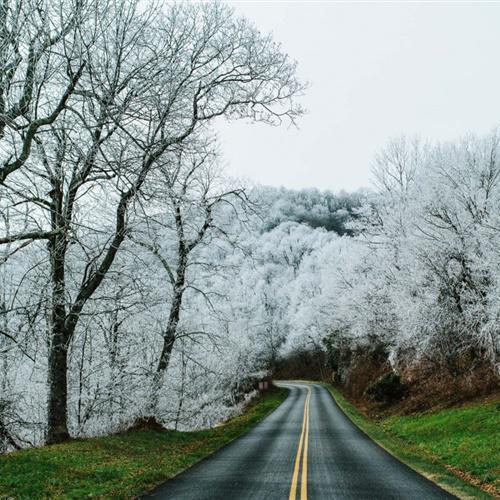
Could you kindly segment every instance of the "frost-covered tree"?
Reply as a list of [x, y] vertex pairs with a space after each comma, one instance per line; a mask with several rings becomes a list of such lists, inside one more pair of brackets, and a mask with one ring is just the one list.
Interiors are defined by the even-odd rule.
[[[59, 3], [59, 10], [40, 5], [34, 20], [49, 27], [47, 38], [35, 37], [35, 28], [29, 34], [26, 68], [29, 89], [19, 91], [22, 103], [18, 114], [16, 106], [5, 122], [14, 133], [1, 137], [14, 152], [20, 139], [31, 154], [21, 153], [16, 160], [7, 154], [2, 173], [2, 200], [3, 227], [0, 243], [8, 246], [7, 256], [37, 248], [41, 259], [37, 267], [44, 277], [50, 292], [48, 330], [48, 415], [47, 442], [58, 442], [68, 438], [68, 353], [80, 321], [108, 275], [126, 238], [131, 204], [149, 202], [141, 195], [144, 185], [171, 153], [193, 135], [202, 133], [212, 119], [222, 116], [232, 119], [243, 118], [275, 124], [285, 120], [295, 120], [302, 112], [294, 100], [304, 89], [295, 76], [295, 66], [270, 37], [262, 35], [247, 20], [236, 17], [230, 8], [218, 3], [191, 5], [154, 4], [146, 10], [135, 2], [110, 2], [98, 0], [84, 5], [80, 3], [58, 32], [57, 21], [74, 8], [73, 2]], [[62, 96], [49, 121], [15, 124], [14, 119], [22, 120], [50, 107], [44, 97], [53, 93]], [[11, 66], [24, 62], [15, 40], [7, 48], [14, 54], [3, 59], [2, 75], [7, 79]], [[62, 62], [48, 69], [49, 83], [44, 80], [51, 47], [59, 42]], [[2, 15], [16, 36], [16, 11], [2, 7]], [[31, 72], [43, 67], [30, 84]], [[54, 42], [50, 36], [51, 22], [55, 27]], [[8, 79], [3, 88], [10, 91]], [[20, 14], [26, 15], [20, 2]]]

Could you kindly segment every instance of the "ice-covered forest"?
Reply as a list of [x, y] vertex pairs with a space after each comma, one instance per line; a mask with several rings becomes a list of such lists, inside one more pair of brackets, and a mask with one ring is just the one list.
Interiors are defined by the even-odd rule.
[[353, 193], [248, 186], [224, 173], [224, 157], [212, 125], [219, 120], [245, 120], [285, 126], [301, 120], [301, 96], [308, 88], [297, 76], [295, 63], [271, 37], [221, 3], [179, 4], [140, 10], [135, 2], [115, 0], [21, 0], [0, 5], [0, 402], [0, 451], [119, 431], [140, 420], [153, 419], [172, 429], [212, 427], [237, 411], [253, 393], [255, 381], [274, 373], [313, 368], [358, 392], [387, 369], [408, 381], [436, 377], [467, 391], [480, 379], [486, 386], [498, 377], [500, 314], [500, 132], [481, 137], [469, 135], [448, 144], [404, 137], [389, 140], [373, 160], [373, 186]]

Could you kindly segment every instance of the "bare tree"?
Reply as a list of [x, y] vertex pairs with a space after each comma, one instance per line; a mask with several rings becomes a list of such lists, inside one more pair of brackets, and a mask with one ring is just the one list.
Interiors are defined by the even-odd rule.
[[162, 344], [152, 383], [151, 408], [152, 416], [157, 410], [158, 400], [164, 377], [169, 365], [173, 349], [179, 333], [186, 334], [178, 329], [185, 298], [185, 293], [190, 287], [195, 293], [202, 294], [211, 304], [207, 293], [196, 286], [194, 276], [202, 272], [202, 267], [209, 268], [208, 272], [215, 275], [218, 265], [204, 261], [197, 250], [202, 246], [216, 245], [220, 237], [230, 242], [231, 238], [217, 218], [217, 212], [221, 206], [231, 206], [237, 212], [246, 202], [246, 196], [242, 188], [227, 187], [221, 174], [217, 153], [210, 142], [191, 141], [188, 147], [184, 147], [164, 158], [165, 162], [153, 176], [150, 190], [146, 189], [148, 195], [157, 201], [143, 217], [146, 223], [139, 224], [140, 232], [131, 236], [134, 242], [152, 253], [164, 271], [169, 292], [164, 294], [169, 297], [167, 321], [162, 330]]
[[[20, 169], [14, 181], [3, 185], [4, 207], [9, 213], [9, 223], [0, 239], [0, 244], [14, 244], [12, 252], [22, 251], [37, 241], [46, 241], [50, 262], [51, 301], [47, 443], [56, 443], [68, 439], [68, 350], [83, 311], [108, 274], [127, 235], [131, 202], [149, 202], [140, 195], [150, 176], [165, 164], [165, 156], [217, 117], [246, 118], [272, 123], [295, 119], [302, 111], [293, 100], [304, 88], [295, 78], [295, 66], [271, 39], [262, 35], [245, 20], [235, 18], [231, 9], [218, 3], [198, 5], [178, 5], [138, 12], [136, 2], [96, 0], [92, 5], [92, 14], [74, 30], [72, 42], [78, 51], [64, 47], [65, 64], [52, 69], [60, 88], [65, 72], [72, 74], [70, 87], [63, 85], [62, 95], [71, 94], [71, 104], [66, 97], [54, 120], [44, 123], [50, 129], [27, 140], [36, 143], [36, 155], [31, 157], [29, 168]], [[203, 237], [210, 225], [214, 200], [205, 199], [205, 220], [197, 235], [188, 241], [183, 239], [175, 287], [182, 291], [187, 256]], [[159, 362], [159, 374], [168, 366], [169, 343], [177, 322], [182, 293], [179, 293], [166, 334], [166, 346]], [[181, 217], [177, 222], [180, 236], [185, 230]], [[71, 3], [61, 2], [61, 12], [65, 12]], [[20, 154], [19, 159], [23, 165], [26, 158]], [[9, 166], [5, 173], [13, 172]]]
[[4, 183], [7, 177], [25, 165], [30, 156], [35, 139], [42, 131], [55, 122], [63, 110], [67, 108], [81, 78], [86, 62], [79, 52], [75, 40], [82, 25], [82, 21], [88, 12], [90, 2], [86, 0], [3, 0], [0, 4], [0, 184]]

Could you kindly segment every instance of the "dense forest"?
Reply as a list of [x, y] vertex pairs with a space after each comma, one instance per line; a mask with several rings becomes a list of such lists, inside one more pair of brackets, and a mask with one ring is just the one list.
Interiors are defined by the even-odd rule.
[[[482, 395], [498, 387], [500, 283], [498, 277], [499, 264], [500, 190], [499, 133], [494, 131], [485, 137], [468, 136], [455, 142], [443, 144], [424, 143], [416, 139], [400, 138], [389, 141], [373, 161], [373, 189], [360, 199], [345, 223], [351, 237], [341, 237], [327, 232], [327, 240], [312, 246], [302, 259], [290, 293], [288, 341], [297, 345], [282, 369], [311, 376], [333, 376], [353, 398], [364, 397], [384, 405], [404, 401], [405, 411], [425, 409], [437, 402], [451, 403]], [[319, 367], [314, 359], [321, 359]]]
[[222, 3], [182, 4], [142, 12], [134, 2], [62, 0], [42, 2], [14, 2], [14, 8], [1, 10], [0, 97], [0, 451], [80, 437], [110, 433], [151, 418], [169, 428], [192, 429], [212, 426], [238, 411], [253, 394], [255, 381], [266, 375], [300, 374], [335, 379], [355, 396], [377, 394], [377, 382], [392, 385], [380, 398], [402, 398], [418, 380], [438, 378], [456, 395], [485, 391], [497, 383], [500, 319], [500, 135], [470, 136], [447, 145], [402, 138], [390, 141], [373, 161], [373, 188], [353, 193], [245, 186], [225, 174], [211, 123], [218, 119], [259, 121], [273, 125], [295, 122], [303, 113], [299, 100], [306, 87], [297, 79], [295, 64], [268, 35], [264, 35]]

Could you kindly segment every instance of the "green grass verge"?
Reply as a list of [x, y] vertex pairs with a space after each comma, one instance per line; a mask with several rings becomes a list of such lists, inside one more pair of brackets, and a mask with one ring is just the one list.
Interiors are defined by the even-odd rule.
[[[477, 481], [490, 490], [500, 486], [498, 466], [498, 459], [500, 455], [500, 410], [498, 402], [494, 402], [438, 411], [415, 416], [395, 416], [374, 420], [367, 418], [335, 388], [328, 384], [323, 384], [328, 388], [343, 411], [368, 435], [396, 457], [461, 498], [491, 498], [492, 496], [467, 481]], [[450, 467], [455, 469], [455, 473], [451, 472]]]
[[87, 498], [92, 497], [131, 498], [146, 492], [207, 456], [247, 431], [277, 407], [287, 397], [288, 389], [274, 388], [255, 400], [245, 413], [232, 419], [222, 426], [207, 430], [192, 432], [162, 431], [134, 431], [98, 438], [76, 440], [62, 444], [24, 450], [0, 456], [0, 498]]

